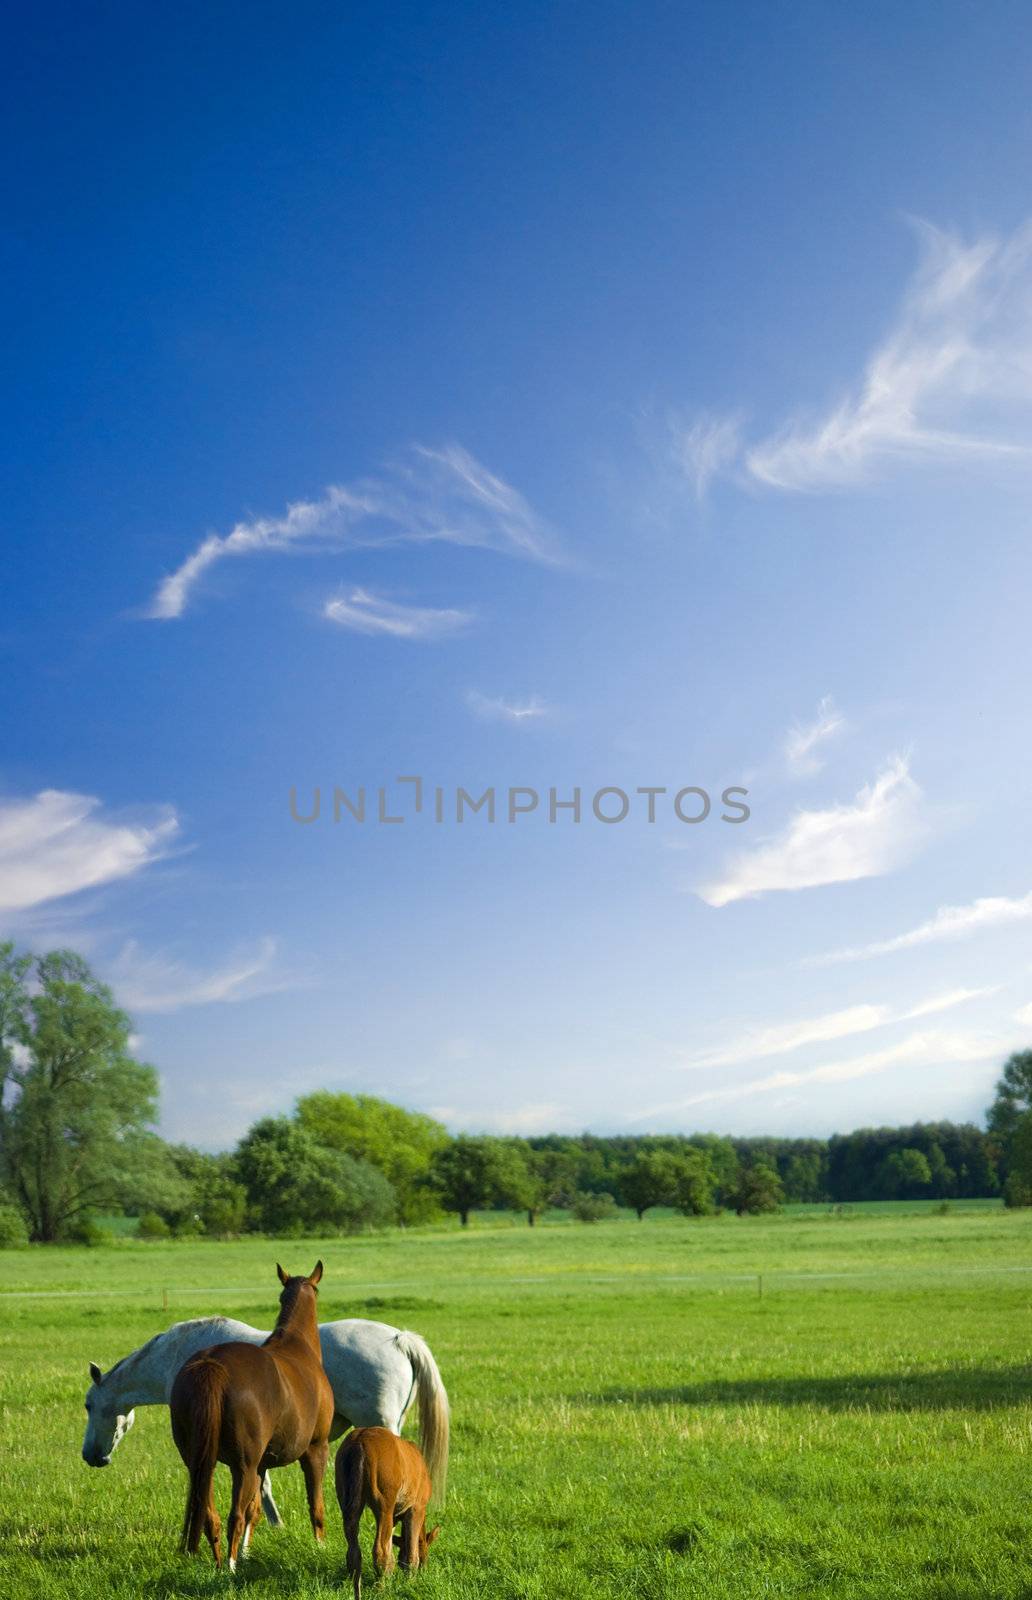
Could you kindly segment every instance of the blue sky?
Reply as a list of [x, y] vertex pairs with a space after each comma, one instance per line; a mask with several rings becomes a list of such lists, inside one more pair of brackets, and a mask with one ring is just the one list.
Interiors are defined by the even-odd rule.
[[[339, 7], [184, 6], [173, 30], [125, 4], [21, 18], [6, 106], [8, 367], [0, 911], [4, 931], [27, 945], [83, 948], [134, 1016], [141, 1054], [161, 1070], [165, 1131], [215, 1146], [317, 1085], [379, 1093], [464, 1128], [519, 1132], [670, 1128], [808, 1133], [984, 1111], [1002, 1058], [1032, 1033], [1032, 772], [1027, 713], [1032, 393], [1031, 46], [1022, 7], [608, 5], [428, 6], [343, 15]], [[457, 787], [495, 790], [498, 813], [453, 820]], [[692, 785], [712, 796], [704, 823], [679, 822], [672, 797]], [[601, 787], [628, 792], [626, 820], [599, 823], [590, 802]], [[333, 787], [367, 794], [367, 821], [332, 820]], [[747, 788], [749, 821], [722, 822], [720, 794]], [[506, 821], [510, 787], [538, 792], [537, 810]], [[378, 788], [405, 822], [376, 822]], [[581, 789], [582, 818], [548, 809]]]

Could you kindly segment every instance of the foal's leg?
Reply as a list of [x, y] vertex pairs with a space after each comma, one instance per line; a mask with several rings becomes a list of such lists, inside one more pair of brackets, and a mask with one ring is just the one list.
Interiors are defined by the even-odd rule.
[[322, 1543], [324, 1538], [324, 1506], [323, 1483], [328, 1456], [328, 1441], [312, 1443], [307, 1452], [299, 1458], [305, 1481], [311, 1523], [316, 1540]]
[[381, 1499], [373, 1507], [377, 1520], [377, 1526], [373, 1550], [373, 1561], [378, 1575], [388, 1574], [393, 1571], [395, 1563], [393, 1541], [393, 1530], [395, 1519], [393, 1501], [389, 1502]]
[[232, 1478], [232, 1503], [227, 1533], [229, 1564], [231, 1572], [235, 1571], [241, 1541], [245, 1527], [249, 1521], [253, 1503], [260, 1492], [260, 1480], [254, 1464], [242, 1464], [231, 1468]]
[[416, 1568], [419, 1564], [419, 1548], [418, 1541], [419, 1519], [415, 1510], [411, 1508], [400, 1516], [401, 1532], [399, 1540], [399, 1564], [406, 1569]]
[[344, 1527], [347, 1544], [347, 1572], [353, 1578], [354, 1590], [354, 1600], [361, 1600], [362, 1559], [359, 1532], [362, 1508], [360, 1503], [357, 1513], [350, 1514], [345, 1518]]

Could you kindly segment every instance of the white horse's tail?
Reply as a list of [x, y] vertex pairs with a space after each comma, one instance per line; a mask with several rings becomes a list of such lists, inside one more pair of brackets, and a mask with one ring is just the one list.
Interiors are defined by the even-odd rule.
[[431, 1479], [434, 1501], [442, 1506], [445, 1498], [449, 1447], [450, 1413], [448, 1397], [435, 1360], [425, 1340], [418, 1334], [403, 1330], [395, 1336], [394, 1343], [410, 1362], [414, 1374], [419, 1411], [420, 1445]]

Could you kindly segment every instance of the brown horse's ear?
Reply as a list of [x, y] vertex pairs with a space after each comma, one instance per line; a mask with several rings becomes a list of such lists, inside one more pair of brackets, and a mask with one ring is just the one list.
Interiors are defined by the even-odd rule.
[[277, 1273], [281, 1284], [285, 1286], [288, 1282], [289, 1276], [284, 1270], [281, 1265], [277, 1262]]
[[428, 1545], [434, 1542], [437, 1538], [441, 1531], [441, 1525], [436, 1525], [433, 1530], [426, 1534], [426, 1541]]
[[320, 1259], [316, 1264], [312, 1272], [309, 1276], [309, 1282], [315, 1287], [321, 1280], [323, 1273], [323, 1264]]
[[103, 1375], [99, 1366], [94, 1362], [89, 1362], [89, 1369], [90, 1377], [95, 1384], [100, 1385]]

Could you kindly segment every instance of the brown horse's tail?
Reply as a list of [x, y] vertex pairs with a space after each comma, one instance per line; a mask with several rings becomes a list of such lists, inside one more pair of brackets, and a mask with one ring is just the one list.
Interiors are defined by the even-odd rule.
[[449, 1451], [450, 1411], [448, 1397], [435, 1360], [426, 1342], [421, 1336], [410, 1331], [404, 1331], [395, 1336], [395, 1344], [408, 1358], [412, 1366], [419, 1408], [420, 1444], [433, 1487], [433, 1500], [439, 1507], [444, 1505]]
[[227, 1376], [224, 1368], [216, 1361], [203, 1359], [191, 1367], [191, 1447], [188, 1468], [190, 1481], [180, 1546], [184, 1552], [195, 1554], [198, 1549], [211, 1499], [213, 1479], [218, 1453]]

